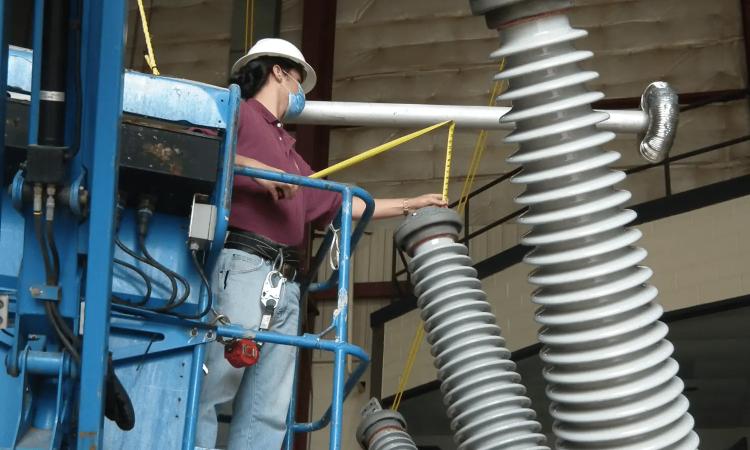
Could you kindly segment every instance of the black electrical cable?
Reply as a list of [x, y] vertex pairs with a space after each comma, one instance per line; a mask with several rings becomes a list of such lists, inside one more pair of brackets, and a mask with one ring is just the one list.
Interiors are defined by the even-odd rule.
[[[56, 305], [46, 301], [45, 307], [49, 307], [52, 316], [54, 320], [53, 325], [65, 347], [76, 362], [80, 363], [81, 359], [79, 351], [80, 343], [75, 333], [68, 326], [59, 312]], [[46, 239], [52, 258], [52, 273], [48, 280], [48, 284], [55, 286], [59, 283], [60, 265], [59, 254], [54, 236], [53, 220], [49, 219], [44, 222], [46, 222]]]
[[[59, 314], [55, 305], [45, 300], [44, 304], [45, 312], [54, 330], [63, 346], [71, 355], [76, 362], [80, 362], [80, 356], [73, 341], [69, 337], [66, 332], [66, 328], [62, 319]], [[42, 232], [42, 219], [41, 212], [34, 211], [34, 224], [35, 234], [38, 241], [43, 259], [45, 270], [45, 276], [47, 284], [52, 285], [56, 285], [56, 275], [52, 268], [52, 264], [43, 233]], [[59, 272], [59, 255], [57, 255], [57, 267]], [[55, 248], [55, 255], [56, 253], [56, 245]]]
[[54, 305], [49, 302], [44, 302], [45, 311], [50, 318], [50, 321], [64, 348], [68, 351], [75, 362], [80, 364], [81, 360], [80, 354], [77, 349], [79, 345], [78, 339], [73, 335], [67, 335], [71, 331], [66, 329], [67, 326]]
[[153, 258], [148, 250], [146, 243], [146, 238], [149, 228], [149, 223], [154, 213], [155, 198], [149, 195], [142, 195], [139, 200], [137, 219], [137, 227], [138, 243], [142, 254], [151, 264], [169, 276], [172, 281], [178, 280], [183, 287], [183, 295], [174, 303], [172, 298], [163, 308], [153, 309], [158, 312], [165, 312], [175, 308], [185, 303], [189, 297], [190, 293], [190, 283], [182, 276], [163, 265]]
[[34, 219], [34, 225], [35, 235], [39, 244], [41, 253], [43, 258], [43, 262], [45, 271], [45, 277], [48, 283], [49, 283], [50, 276], [52, 271], [50, 258], [45, 241], [42, 230], [43, 228], [41, 212], [37, 212], [35, 211], [33, 215]]
[[179, 315], [179, 317], [186, 319], [199, 319], [207, 315], [213, 309], [213, 296], [210, 284], [202, 265], [199, 260], [197, 254], [197, 250], [191, 250], [191, 257], [196, 270], [199, 274], [201, 280], [207, 291], [207, 302], [205, 307], [200, 313], [193, 315]]
[[[59, 312], [56, 304], [47, 302], [45, 307], [49, 307], [50, 314], [53, 319], [53, 326], [60, 337], [63, 344], [76, 362], [81, 363], [81, 358], [78, 349], [80, 346], [80, 342], [76, 334], [67, 324]], [[48, 217], [45, 222], [46, 242], [52, 257], [52, 271], [48, 278], [47, 284], [54, 286], [58, 285], [60, 274], [60, 261], [59, 254], [54, 235], [54, 224], [53, 220], [54, 214], [54, 201], [47, 205], [48, 211]]]
[[[191, 291], [189, 282], [185, 278], [158, 262], [150, 253], [146, 245], [145, 234], [148, 229], [148, 219], [152, 215], [148, 214], [141, 217], [144, 222], [138, 233], [138, 244], [143, 255], [140, 255], [133, 250], [129, 248], [116, 236], [114, 241], [118, 247], [126, 253], [135, 259], [156, 269], [164, 274], [170, 281], [172, 293], [165, 306], [160, 308], [154, 308], [153, 311], [160, 312], [167, 312], [185, 303], [189, 297]], [[177, 280], [183, 287], [183, 292], [179, 299], [176, 298], [179, 291], [177, 287]], [[116, 224], [119, 228], [120, 214], [121, 209], [118, 209], [118, 213], [116, 217]], [[130, 303], [115, 297], [116, 303], [126, 304]]]
[[[193, 263], [200, 276], [202, 284], [207, 288], [207, 303], [203, 310], [199, 313], [191, 315], [183, 314], [172, 311], [164, 310], [153, 310], [151, 311], [159, 312], [185, 319], [191, 319], [195, 320], [200, 319], [208, 314], [213, 308], [213, 294], [206, 274], [198, 258], [196, 250], [191, 250], [191, 255]], [[124, 300], [116, 298], [113, 299], [116, 303], [134, 307], [136, 306]], [[136, 308], [137, 309], [144, 309], [142, 308]]]
[[155, 199], [150, 196], [146, 195], [139, 198], [139, 207], [137, 215], [137, 226], [138, 242], [143, 255], [154, 264], [159, 266], [176, 279], [183, 285], [183, 295], [178, 299], [176, 303], [169, 302], [166, 306], [157, 310], [161, 312], [170, 310], [183, 304], [188, 298], [190, 294], [190, 285], [188, 281], [177, 273], [162, 265], [151, 256], [146, 245], [146, 238], [148, 233], [150, 220], [153, 216]]
[[[146, 292], [143, 297], [141, 301], [133, 303], [134, 302], [125, 302], [134, 306], [141, 306], [146, 304], [150, 299], [152, 291], [152, 285], [150, 280], [144, 271], [137, 267], [124, 261], [114, 258], [113, 261], [116, 264], [126, 268], [136, 273], [143, 279], [146, 286]], [[116, 300], [123, 300], [118, 298], [113, 296]]]
[[[133, 265], [119, 259], [113, 258], [114, 263], [130, 269], [138, 274], [144, 281], [147, 290], [141, 301], [136, 303], [125, 300], [112, 294], [112, 303], [119, 304], [130, 306], [142, 306], [148, 303], [152, 293], [152, 285], [151, 280], [144, 271]], [[114, 238], [117, 245], [125, 252], [140, 261], [149, 264], [144, 258], [140, 258], [137, 254], [122, 243], [117, 235], [119, 231], [120, 223], [124, 206], [121, 202], [121, 195], [118, 191], [118, 196], [116, 208], [115, 221], [115, 229]], [[174, 297], [177, 294], [173, 290]], [[169, 278], [169, 274], [165, 275]]]
[[15, 337], [14, 334], [11, 333], [4, 329], [0, 330], [2, 332], [10, 337]]
[[135, 259], [156, 269], [163, 273], [170, 281], [172, 293], [167, 302], [168, 304], [172, 304], [177, 297], [178, 292], [176, 279], [170, 273], [169, 269], [162, 266], [153, 264], [153, 262], [137, 253], [128, 247], [117, 237], [115, 237], [115, 244], [124, 252]]
[[184, 277], [164, 266], [153, 258], [147, 248], [145, 240], [145, 234], [139, 233], [138, 239], [141, 252], [146, 259], [150, 261], [151, 265], [156, 267], [163, 272], [168, 273], [177, 280], [185, 287], [182, 295], [175, 303], [169, 303], [165, 306], [161, 308], [155, 309], [155, 311], [162, 312], [168, 311], [177, 307], [185, 303], [190, 294], [190, 284]]
[[47, 282], [51, 285], [57, 285], [59, 279], [60, 269], [60, 265], [59, 254], [54, 237], [53, 222], [50, 220], [46, 220], [46, 238], [52, 257], [52, 276], [50, 282]]
[[[115, 243], [119, 248], [132, 257], [160, 271], [169, 278], [172, 286], [172, 295], [165, 306], [160, 308], [148, 308], [152, 311], [167, 314], [186, 319], [198, 319], [203, 317], [211, 311], [213, 306], [213, 298], [208, 279], [198, 259], [196, 250], [191, 250], [193, 263], [198, 271], [202, 281], [208, 291], [208, 300], [207, 307], [198, 314], [188, 315], [177, 313], [171, 310], [184, 304], [189, 297], [191, 291], [190, 284], [186, 278], [158, 262], [150, 253], [146, 244], [146, 238], [149, 222], [153, 214], [152, 202], [147, 198], [141, 200], [142, 205], [138, 215], [138, 243], [141, 256], [129, 248], [115, 235]], [[113, 296], [113, 303], [136, 307], [141, 305], [135, 305]], [[178, 290], [176, 284], [178, 280], [183, 287], [183, 294], [175, 301]], [[118, 203], [118, 213], [116, 217], [116, 226], [119, 226], [122, 208]]]

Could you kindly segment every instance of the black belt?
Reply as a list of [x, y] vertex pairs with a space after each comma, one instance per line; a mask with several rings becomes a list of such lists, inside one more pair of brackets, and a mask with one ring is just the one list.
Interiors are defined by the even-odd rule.
[[256, 255], [272, 263], [276, 261], [280, 253], [283, 257], [283, 264], [279, 270], [283, 276], [290, 281], [294, 281], [300, 277], [298, 272], [299, 262], [299, 254], [295, 249], [272, 241], [257, 234], [238, 230], [231, 230], [228, 235], [225, 244], [225, 248], [234, 249]]

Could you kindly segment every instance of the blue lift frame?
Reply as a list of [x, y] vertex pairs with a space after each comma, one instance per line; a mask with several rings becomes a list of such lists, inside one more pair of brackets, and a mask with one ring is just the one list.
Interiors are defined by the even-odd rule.
[[[56, 448], [63, 427], [59, 426], [72, 406], [65, 398], [76, 391], [70, 380], [80, 387], [80, 403], [87, 406], [78, 410], [77, 449], [103, 448], [103, 383], [108, 351], [113, 350], [115, 363], [188, 348], [192, 353], [181, 450], [193, 450], [205, 347], [218, 336], [229, 338], [247, 337], [259, 341], [334, 352], [333, 394], [328, 410], [315, 422], [297, 423], [294, 416], [296, 395], [293, 394], [287, 421], [288, 427], [285, 449], [293, 449], [294, 434], [321, 430], [330, 424], [330, 450], [341, 450], [343, 402], [367, 368], [370, 358], [364, 350], [347, 342], [350, 258], [374, 210], [374, 201], [366, 191], [357, 187], [299, 176], [238, 167], [232, 172], [236, 134], [236, 122], [240, 99], [237, 86], [225, 89], [185, 80], [122, 71], [120, 55], [124, 45], [121, 31], [125, 20], [125, 1], [110, 1], [84, 1], [82, 46], [85, 50], [82, 72], [85, 82], [81, 164], [89, 170], [79, 176], [91, 189], [91, 216], [82, 230], [79, 251], [88, 254], [88, 275], [82, 289], [87, 299], [81, 367], [76, 367], [66, 353], [45, 350], [41, 344], [15, 349], [13, 340], [0, 333], [0, 348], [14, 348], [10, 353], [23, 374], [34, 374], [68, 380], [47, 394], [54, 404], [66, 406], [54, 413], [51, 448]], [[233, 176], [249, 176], [337, 192], [342, 196], [342, 207], [336, 220], [341, 232], [338, 270], [327, 280], [308, 286], [310, 292], [338, 287], [338, 307], [330, 326], [323, 333], [294, 336], [244, 329], [236, 325], [211, 326], [204, 320], [192, 321], [124, 306], [112, 306], [108, 300], [113, 290], [112, 269], [116, 178], [111, 171], [117, 166], [120, 117], [123, 111], [141, 116], [225, 130], [220, 171], [212, 201], [218, 211], [214, 244], [210, 250], [207, 267], [213, 267], [227, 229]], [[31, 51], [1, 45], [0, 73], [7, 73], [7, 84], [17, 92], [39, 92], [38, 69], [34, 70]], [[117, 348], [110, 346], [110, 327], [125, 330], [158, 330], [165, 339], [145, 348], [136, 344]], [[6, 233], [0, 244], [16, 238], [14, 227], [24, 227], [22, 215], [6, 212], [10, 198], [3, 193], [2, 231]], [[315, 273], [333, 242], [333, 233], [329, 231], [315, 258], [311, 273]], [[36, 93], [31, 96], [30, 143], [36, 140], [38, 101]], [[355, 227], [352, 220], [352, 205], [355, 196], [366, 204], [363, 216]], [[69, 300], [63, 314], [78, 327], [79, 310]], [[201, 288], [194, 302], [184, 305], [200, 311], [207, 302], [206, 290]], [[0, 280], [4, 284], [14, 280], [15, 265], [0, 268]], [[4, 41], [7, 5], [0, 1], [0, 44]], [[347, 379], [345, 372], [347, 354], [361, 361]], [[43, 0], [35, 0], [35, 28], [41, 28]], [[63, 281], [78, 286], [73, 270]], [[13, 247], [13, 254], [22, 255], [24, 246]], [[35, 37], [35, 47], [41, 52], [41, 38]], [[195, 330], [195, 335], [185, 339], [187, 330]], [[0, 142], [0, 165], [2, 161], [4, 143]], [[329, 332], [334, 332], [334, 339], [324, 339]], [[0, 107], [0, 119], [6, 107], [4, 102]], [[5, 76], [0, 86], [5, 93]]]
[[[231, 338], [246, 337], [259, 341], [334, 352], [334, 369], [332, 397], [331, 404], [321, 418], [314, 422], [306, 423], [295, 423], [297, 371], [295, 370], [294, 390], [287, 420], [287, 436], [285, 442], [285, 449], [289, 450], [293, 448], [294, 434], [298, 432], [310, 432], [319, 430], [330, 424], [329, 450], [339, 450], [341, 446], [343, 407], [344, 401], [366, 370], [369, 363], [369, 357], [364, 350], [347, 342], [350, 260], [351, 254], [359, 241], [374, 211], [374, 201], [370, 194], [361, 188], [344, 184], [287, 174], [248, 168], [236, 168], [234, 174], [266, 179], [313, 188], [339, 192], [342, 197], [342, 206], [337, 221], [340, 225], [340, 242], [338, 268], [327, 281], [310, 285], [309, 291], [313, 292], [327, 289], [338, 285], [337, 294], [337, 308], [330, 327], [319, 334], [307, 334], [300, 336], [285, 336], [274, 333], [256, 331], [252, 332], [231, 327], [218, 327], [217, 332], [220, 336]], [[318, 269], [333, 240], [333, 232], [329, 230], [315, 258], [311, 270], [311, 274]], [[352, 206], [354, 197], [361, 199], [365, 204], [365, 211], [352, 232]], [[345, 379], [346, 355], [351, 355], [359, 359], [359, 364], [349, 377]], [[330, 330], [335, 332], [335, 340], [321, 339]]]
[[[115, 203], [117, 184], [117, 173], [111, 173], [118, 163], [119, 131], [122, 112], [123, 65], [121, 56], [124, 50], [124, 38], [118, 25], [126, 24], [126, 1], [83, 2], [84, 16], [82, 47], [82, 74], [93, 74], [93, 80], [83, 79], [87, 90], [83, 96], [83, 124], [92, 121], [90, 129], [84, 127], [81, 131], [82, 146], [91, 146], [91, 211], [89, 219], [87, 275], [84, 294], [87, 299], [84, 322], [79, 404], [87, 407], [79, 407], [77, 443], [79, 449], [101, 448], [104, 407], [104, 380], [107, 369], [109, 332], [110, 298], [112, 290], [113, 246]], [[116, 63], [109, 54], [121, 55]]]
[[[333, 393], [330, 406], [320, 419], [307, 423], [297, 423], [294, 416], [296, 392], [296, 369], [295, 374], [295, 386], [287, 420], [287, 435], [285, 441], [285, 449], [293, 448], [294, 434], [321, 430], [330, 424], [329, 450], [340, 450], [342, 443], [343, 403], [369, 365], [369, 355], [362, 349], [347, 341], [350, 264], [351, 254], [359, 241], [374, 211], [374, 201], [370, 194], [359, 187], [295, 175], [235, 166], [234, 175], [266, 179], [312, 188], [338, 192], [342, 197], [342, 206], [336, 221], [340, 226], [340, 248], [338, 262], [339, 269], [333, 272], [330, 278], [320, 283], [314, 283], [309, 287], [310, 292], [325, 290], [338, 285], [337, 308], [330, 327], [318, 334], [307, 334], [296, 336], [246, 329], [236, 325], [218, 325], [213, 336], [235, 339], [248, 338], [260, 342], [294, 346], [299, 348], [323, 350], [334, 353]], [[185, 320], [126, 306], [116, 306], [117, 311], [145, 317], [154, 322], [177, 327], [182, 330], [201, 329], [211, 334], [212, 327], [204, 321]], [[196, 418], [201, 385], [200, 371], [203, 357], [193, 359], [196, 363], [192, 369], [187, 417]], [[329, 231], [317, 253], [310, 273], [314, 273], [324, 259], [333, 240], [333, 231]], [[183, 450], [194, 449], [196, 420], [186, 420], [186, 427], [183, 439]], [[366, 203], [363, 215], [352, 231], [352, 204], [355, 197]], [[360, 362], [349, 377], [345, 377], [346, 360], [347, 354], [356, 357]], [[193, 343], [196, 352], [204, 349], [202, 344], [215, 339], [199, 333], [200, 337]], [[204, 293], [201, 297], [200, 307], [204, 307], [208, 297]], [[323, 339], [331, 331], [335, 331], [334, 339]], [[132, 357], [133, 355], [119, 355], [119, 357]]]

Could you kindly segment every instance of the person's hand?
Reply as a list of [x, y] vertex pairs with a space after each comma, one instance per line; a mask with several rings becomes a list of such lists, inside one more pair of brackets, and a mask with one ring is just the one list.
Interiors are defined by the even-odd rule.
[[[256, 180], [260, 185], [266, 189], [275, 201], [282, 199], [290, 199], [294, 197], [299, 189], [298, 185], [289, 184], [265, 179], [256, 178]], [[282, 173], [284, 172], [279, 170], [278, 172]]]
[[413, 198], [408, 199], [407, 202], [408, 208], [411, 210], [415, 210], [430, 206], [445, 207], [449, 206], [445, 200], [444, 200], [441, 194], [431, 193], [433, 194], [426, 194]]
[[[266, 189], [275, 201], [282, 199], [290, 199], [294, 197], [299, 189], [298, 185], [291, 184], [258, 178], [254, 178], [260, 185]], [[280, 173], [286, 173], [283, 171], [269, 166], [265, 166], [263, 169]]]
[[[282, 199], [288, 199], [293, 198], [300, 186], [259, 178], [254, 178], [262, 187], [266, 189], [275, 201]], [[259, 169], [281, 173], [285, 173], [284, 171], [260, 162], [252, 158], [239, 155], [235, 155], [235, 165]]]

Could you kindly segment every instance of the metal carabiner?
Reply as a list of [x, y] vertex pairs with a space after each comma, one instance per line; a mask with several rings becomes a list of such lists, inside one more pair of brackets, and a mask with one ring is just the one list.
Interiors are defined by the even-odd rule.
[[281, 297], [283, 287], [287, 279], [277, 270], [271, 270], [266, 277], [265, 281], [264, 281], [260, 300], [264, 307], [265, 307], [270, 300], [275, 300], [275, 306], [277, 306]]

